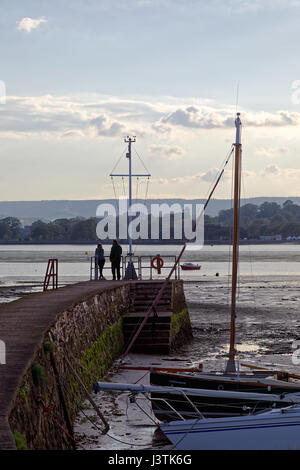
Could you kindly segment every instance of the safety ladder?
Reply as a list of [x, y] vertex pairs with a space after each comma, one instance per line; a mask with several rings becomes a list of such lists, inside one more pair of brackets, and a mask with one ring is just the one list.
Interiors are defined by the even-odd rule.
[[57, 289], [58, 287], [58, 259], [49, 259], [48, 262], [47, 268], [44, 281], [43, 289], [45, 292], [48, 288], [50, 283], [51, 277], [52, 279], [52, 289]]

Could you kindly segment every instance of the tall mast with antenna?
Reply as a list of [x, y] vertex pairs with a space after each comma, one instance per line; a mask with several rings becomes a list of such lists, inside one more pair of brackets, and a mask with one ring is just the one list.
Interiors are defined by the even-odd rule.
[[[136, 142], [136, 138], [135, 136], [131, 137], [128, 136], [124, 139], [125, 143], [128, 143], [128, 151], [126, 155], [129, 161], [129, 208], [131, 208], [132, 200], [132, 164], [131, 143]], [[131, 234], [129, 229], [128, 233], [129, 249], [129, 260], [130, 266], [133, 266], [132, 259], [132, 239]], [[128, 223], [130, 226], [131, 218], [128, 214]]]
[[236, 299], [237, 291], [238, 269], [239, 245], [239, 217], [240, 201], [241, 179], [241, 126], [240, 113], [238, 113], [235, 121], [236, 131], [235, 152], [234, 175], [234, 209], [233, 232], [233, 244], [232, 267], [232, 279], [231, 302], [231, 321], [230, 338], [229, 359], [227, 363], [226, 372], [236, 372], [235, 363], [235, 357], [236, 353], [235, 346], [235, 333], [236, 311]]
[[[128, 177], [129, 179], [129, 190], [128, 211], [130, 210], [132, 203], [132, 177], [148, 177], [152, 176], [149, 173], [145, 174], [132, 174], [132, 153], [131, 149], [132, 143], [136, 142], [136, 136], [126, 136], [124, 142], [128, 144], [128, 151], [126, 154], [126, 158], [128, 158], [129, 166], [129, 170], [128, 174], [110, 174], [111, 177], [123, 177], [121, 178]], [[132, 239], [131, 234], [131, 230], [128, 230], [129, 254], [128, 252], [129, 258], [129, 262], [127, 268], [126, 267], [125, 279], [136, 279], [137, 277], [134, 266], [133, 261]], [[128, 214], [128, 226], [130, 226], [131, 218]]]

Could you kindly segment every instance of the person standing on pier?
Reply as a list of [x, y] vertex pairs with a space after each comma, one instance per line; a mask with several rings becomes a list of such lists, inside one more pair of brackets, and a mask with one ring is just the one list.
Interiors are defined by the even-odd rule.
[[96, 251], [95, 249], [96, 265], [99, 267], [100, 279], [104, 279], [103, 272], [103, 268], [105, 263], [104, 250], [101, 243], [100, 242], [97, 246]]
[[118, 244], [117, 240], [113, 240], [110, 255], [111, 266], [112, 270], [113, 280], [116, 280], [116, 274], [119, 281], [121, 278], [120, 270], [120, 266], [122, 251], [122, 247]]

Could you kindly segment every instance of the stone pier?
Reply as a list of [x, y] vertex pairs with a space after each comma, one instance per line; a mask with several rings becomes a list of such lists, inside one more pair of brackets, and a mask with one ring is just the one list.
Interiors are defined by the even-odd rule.
[[[142, 281], [90, 281], [76, 284], [51, 291], [30, 295], [0, 307], [0, 339], [6, 344], [6, 364], [0, 364], [0, 450], [13, 449], [71, 449], [76, 447], [72, 437], [74, 420], [78, 412], [78, 403], [82, 403], [84, 396], [81, 388], [65, 361], [66, 356], [90, 391], [92, 384], [103, 376], [112, 363], [124, 351], [124, 317], [131, 312], [132, 300], [132, 292], [136, 292], [136, 286]], [[169, 339], [171, 348], [176, 346], [176, 338], [181, 343], [190, 336], [190, 324], [185, 302], [182, 281], [172, 281], [170, 305], [174, 315], [170, 330]]]

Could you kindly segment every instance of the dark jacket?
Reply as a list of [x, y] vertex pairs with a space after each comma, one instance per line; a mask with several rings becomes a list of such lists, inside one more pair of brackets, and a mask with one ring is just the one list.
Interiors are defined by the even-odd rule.
[[122, 251], [122, 247], [118, 244], [114, 244], [111, 249], [110, 256], [110, 260], [112, 263], [115, 262], [119, 262], [121, 259]]
[[105, 260], [104, 254], [104, 250], [103, 248], [99, 248], [97, 247], [95, 251], [95, 256], [99, 262], [99, 260]]

